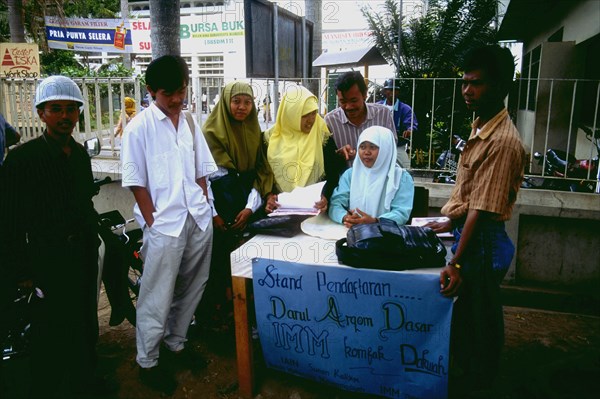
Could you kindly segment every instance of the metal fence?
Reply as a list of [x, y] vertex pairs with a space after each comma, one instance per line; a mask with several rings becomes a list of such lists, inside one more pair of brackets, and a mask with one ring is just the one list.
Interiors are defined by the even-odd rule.
[[[590, 184], [598, 179], [598, 146], [594, 144], [594, 135], [599, 136], [600, 81], [565, 79], [517, 79], [505, 103], [520, 132], [529, 157], [527, 173], [534, 187], [541, 181], [562, 180], [588, 180]], [[466, 111], [461, 94], [461, 79], [429, 78], [397, 79], [397, 90], [401, 101], [412, 106], [419, 128], [412, 136], [410, 144], [413, 172], [434, 176], [442, 172], [440, 168], [453, 168], [447, 164], [443, 167], [435, 163], [442, 154], [455, 155], [456, 136], [467, 139], [473, 116]], [[134, 97], [139, 108], [142, 98], [149, 97], [139, 78], [75, 78], [87, 102], [73, 137], [80, 141], [97, 136], [102, 140], [103, 156], [115, 158], [119, 157], [120, 141], [113, 133], [120, 117], [126, 121], [123, 103], [125, 96]], [[265, 130], [274, 122], [280, 94], [296, 85], [303, 84], [316, 94], [323, 114], [337, 106], [336, 94], [333, 88], [336, 74], [331, 74], [328, 79], [302, 80], [247, 79], [253, 88], [261, 125]], [[25, 141], [39, 136], [44, 128], [33, 106], [35, 88], [38, 82], [34, 80], [1, 78], [0, 83], [0, 110], [9, 122], [19, 130]], [[188, 107], [201, 125], [218, 100], [223, 83], [234, 79], [204, 78], [192, 78], [188, 91]], [[559, 174], [549, 171], [544, 162], [535, 159], [535, 153], [545, 154], [550, 148], [572, 154], [576, 158], [587, 160], [590, 166], [585, 176], [575, 175], [567, 164]], [[367, 101], [375, 102], [383, 99], [383, 80], [369, 80]]]

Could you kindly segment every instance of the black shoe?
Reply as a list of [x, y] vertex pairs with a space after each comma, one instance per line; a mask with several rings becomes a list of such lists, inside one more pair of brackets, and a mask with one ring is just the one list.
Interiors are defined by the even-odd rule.
[[177, 383], [172, 373], [165, 369], [158, 366], [148, 368], [139, 368], [139, 374], [140, 380], [143, 384], [152, 389], [163, 393], [170, 396], [174, 393], [177, 387]]
[[95, 377], [89, 386], [89, 392], [90, 392], [96, 395], [103, 396], [110, 395], [116, 393], [119, 389], [119, 384], [117, 380], [111, 377], [107, 376], [99, 376]]
[[191, 370], [192, 372], [196, 372], [200, 371], [204, 369], [208, 366], [209, 362], [200, 352], [192, 348], [188, 348], [175, 352], [168, 350], [164, 350], [163, 358], [173, 365], [178, 368], [183, 368]]

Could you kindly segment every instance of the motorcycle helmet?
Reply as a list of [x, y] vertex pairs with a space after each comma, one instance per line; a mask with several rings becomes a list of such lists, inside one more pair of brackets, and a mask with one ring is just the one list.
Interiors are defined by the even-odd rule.
[[84, 100], [81, 91], [76, 83], [72, 80], [64, 76], [59, 75], [55, 75], [43, 79], [36, 89], [35, 100], [35, 108], [41, 108], [43, 104], [49, 101], [64, 100], [79, 102], [82, 108], [84, 104]]

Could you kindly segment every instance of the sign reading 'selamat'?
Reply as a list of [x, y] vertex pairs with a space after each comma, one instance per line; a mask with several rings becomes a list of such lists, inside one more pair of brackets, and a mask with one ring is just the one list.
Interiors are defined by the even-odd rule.
[[[102, 19], [46, 17], [46, 37], [50, 48], [81, 51], [123, 53], [152, 53], [152, 48], [150, 32], [151, 27], [149, 18], [129, 19]], [[181, 49], [183, 53], [198, 53], [229, 49], [243, 49], [244, 43], [244, 21], [238, 17], [220, 14], [209, 15], [187, 16], [180, 18], [180, 37]]]
[[269, 367], [337, 386], [344, 389], [395, 398], [445, 398], [447, 394], [450, 325], [453, 301], [439, 294], [439, 274], [399, 273], [373, 270], [306, 265], [256, 258], [253, 264], [253, 282], [257, 324], [265, 361]]

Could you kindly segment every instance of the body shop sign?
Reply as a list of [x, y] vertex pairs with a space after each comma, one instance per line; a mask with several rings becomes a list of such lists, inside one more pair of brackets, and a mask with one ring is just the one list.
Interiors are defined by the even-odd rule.
[[40, 74], [39, 53], [37, 44], [19, 43], [0, 43], [0, 54], [2, 54], [2, 60], [0, 66], [0, 76], [10, 78], [38, 78]]
[[304, 265], [258, 258], [253, 262], [253, 279], [257, 324], [265, 360], [268, 367], [334, 385], [347, 390], [374, 394], [394, 398], [445, 398], [447, 394], [450, 325], [453, 301], [439, 294], [439, 274], [400, 273], [372, 270]]

